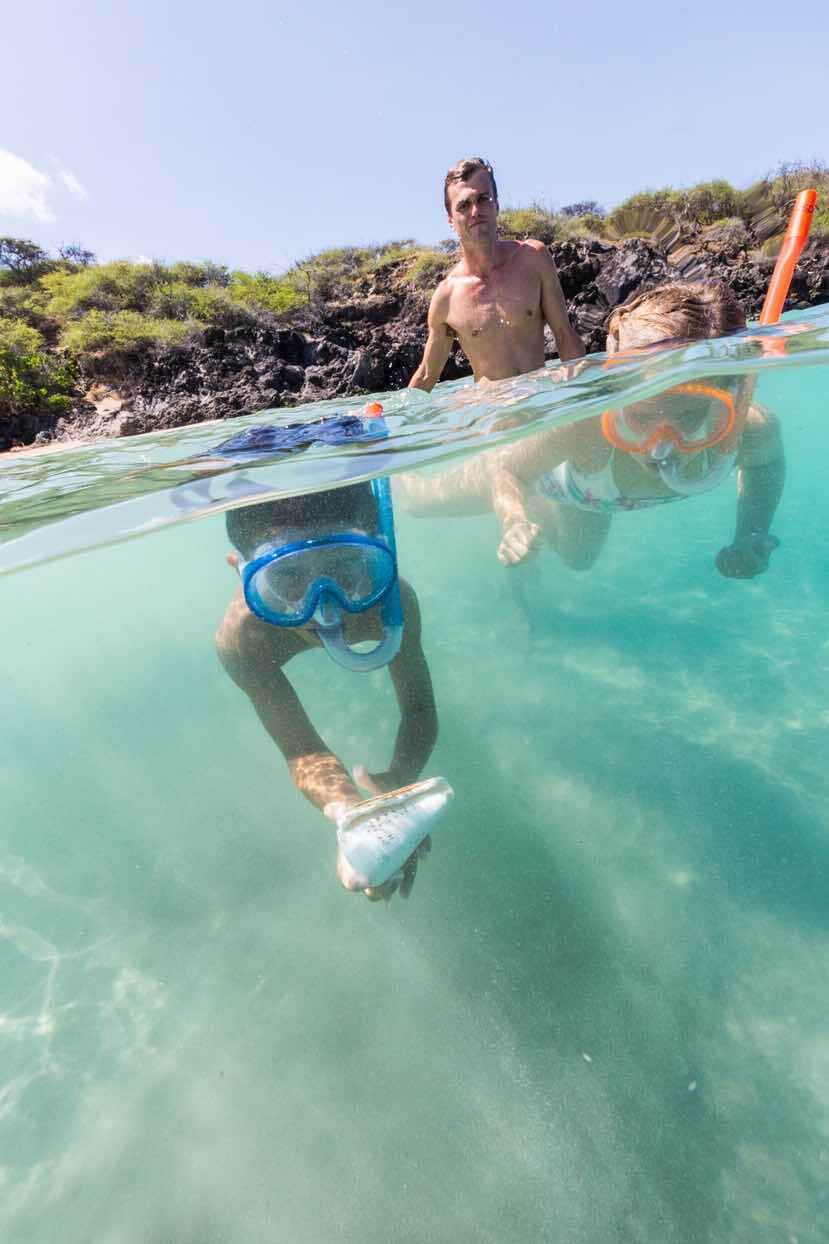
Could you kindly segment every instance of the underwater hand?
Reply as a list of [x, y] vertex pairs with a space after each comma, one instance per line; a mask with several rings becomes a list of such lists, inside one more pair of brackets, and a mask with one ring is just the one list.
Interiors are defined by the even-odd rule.
[[779, 546], [779, 539], [770, 535], [759, 535], [735, 543], [720, 550], [715, 560], [716, 567], [724, 577], [738, 579], [750, 579], [762, 573], [767, 569], [770, 555]]
[[541, 530], [538, 525], [527, 520], [523, 520], [513, 524], [504, 531], [497, 552], [498, 560], [505, 566], [518, 564], [538, 551], [542, 541]]
[[[399, 870], [381, 886], [364, 888], [362, 892], [372, 902], [384, 900], [388, 901], [399, 888], [401, 898], [409, 898], [416, 877], [419, 859], [428, 855], [431, 849], [431, 841], [428, 834]], [[375, 797], [397, 788], [400, 784], [387, 773], [370, 775], [364, 766], [359, 765], [354, 768], [354, 783], [370, 797]], [[357, 875], [342, 852], [338, 850], [337, 865], [337, 874], [344, 888], [354, 891], [361, 889]], [[324, 814], [337, 823], [338, 817], [347, 805], [339, 802], [325, 805]]]

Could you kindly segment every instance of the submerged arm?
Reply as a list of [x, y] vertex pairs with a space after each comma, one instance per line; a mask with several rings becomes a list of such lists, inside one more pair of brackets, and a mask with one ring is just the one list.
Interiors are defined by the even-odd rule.
[[716, 560], [717, 567], [724, 576], [735, 578], [752, 578], [767, 568], [770, 555], [780, 542], [769, 531], [783, 490], [785, 479], [785, 455], [778, 421], [773, 414], [755, 406], [749, 413], [738, 457], [737, 488], [737, 508], [734, 540], [731, 545], [720, 551]]
[[[238, 600], [230, 607], [217, 637], [218, 654], [227, 672], [248, 696], [265, 728], [284, 756], [296, 787], [316, 807], [337, 824], [344, 808], [361, 802], [364, 797], [338, 758], [329, 749], [314, 728], [296, 692], [281, 668], [285, 660], [296, 651], [296, 640], [283, 634], [275, 638], [252, 620]], [[399, 888], [404, 898], [410, 893], [417, 870], [418, 855], [428, 849], [423, 843], [404, 865], [400, 876], [393, 877], [382, 886], [363, 889], [364, 894], [373, 901], [390, 897]], [[337, 872], [342, 885], [349, 890], [361, 889], [361, 884], [340, 848], [337, 860]], [[434, 741], [436, 717], [431, 739], [424, 753], [409, 743], [401, 722], [404, 743], [401, 749], [401, 764], [411, 756], [425, 764]], [[373, 791], [374, 783], [366, 776], [358, 774], [358, 779]], [[429, 698], [432, 689], [426, 670]], [[419, 624], [415, 646], [419, 651]]]
[[498, 559], [505, 565], [515, 565], [537, 551], [542, 541], [541, 529], [529, 516], [529, 502], [536, 483], [540, 477], [571, 457], [584, 437], [588, 420], [581, 424], [540, 433], [488, 454], [488, 474], [493, 508], [501, 525], [501, 539], [497, 552]]
[[362, 797], [341, 761], [329, 749], [313, 726], [296, 692], [281, 667], [279, 656], [272, 643], [263, 642], [260, 627], [269, 625], [245, 617], [237, 605], [231, 605], [217, 637], [217, 652], [226, 672], [248, 697], [264, 727], [284, 756], [296, 787], [320, 812], [331, 802], [357, 803]]
[[438, 722], [430, 673], [421, 644], [421, 621], [417, 597], [407, 582], [401, 581], [401, 598], [405, 620], [402, 645], [400, 651], [389, 667], [401, 715], [391, 765], [384, 775], [375, 775], [375, 781], [387, 791], [415, 781], [425, 766], [437, 740]]

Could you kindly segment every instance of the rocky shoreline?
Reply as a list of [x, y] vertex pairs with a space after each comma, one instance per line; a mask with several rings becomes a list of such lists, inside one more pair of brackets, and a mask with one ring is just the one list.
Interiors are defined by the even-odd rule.
[[[399, 279], [405, 258], [358, 284], [351, 299], [277, 317], [262, 312], [233, 327], [209, 327], [184, 344], [146, 351], [103, 369], [93, 357], [82, 360], [77, 397], [70, 413], [57, 419], [50, 429], [38, 424], [29, 438], [18, 432], [18, 440], [41, 445], [137, 434], [261, 410], [403, 387], [418, 364], [425, 340], [429, 293]], [[758, 316], [774, 261], [759, 254], [746, 231], [733, 228], [703, 230], [696, 238], [665, 248], [639, 237], [615, 243], [592, 239], [565, 241], [551, 246], [573, 323], [590, 352], [604, 349], [603, 323], [609, 311], [636, 291], [672, 279], [717, 276], [732, 286], [750, 319]], [[813, 244], [799, 263], [786, 309], [804, 308], [829, 301], [829, 246]], [[451, 379], [470, 374], [467, 360], [456, 344], [442, 378]], [[547, 357], [556, 357], [551, 341]]]

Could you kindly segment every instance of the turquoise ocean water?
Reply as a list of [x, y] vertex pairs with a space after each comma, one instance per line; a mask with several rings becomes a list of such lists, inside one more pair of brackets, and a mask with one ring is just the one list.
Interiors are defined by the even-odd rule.
[[[236, 423], [9, 461], [0, 492], [0, 560], [1, 576], [3, 742], [0, 763], [0, 1241], [19, 1244], [322, 1244], [329, 1241], [609, 1244], [815, 1244], [829, 1237], [829, 515], [829, 313], [788, 318], [808, 326], [784, 355], [762, 356], [755, 342], [707, 343], [666, 357], [658, 385], [728, 366], [759, 372], [757, 397], [781, 417], [788, 481], [773, 529], [781, 541], [766, 574], [748, 583], [721, 578], [712, 560], [734, 531], [734, 480], [709, 495], [615, 519], [607, 547], [591, 572], [573, 573], [547, 551], [512, 573], [496, 562], [496, 520], [398, 517], [399, 564], [420, 598], [441, 734], [427, 771], [450, 779], [457, 794], [408, 903], [370, 904], [337, 885], [332, 828], [294, 791], [279, 753], [216, 660], [212, 638], [233, 588], [221, 507], [251, 495], [308, 488], [469, 451], [504, 435], [493, 428], [512, 392], [534, 416], [529, 430], [607, 405], [607, 387], [654, 386], [637, 368], [566, 386], [528, 380], [459, 406], [457, 384], [420, 407], [387, 397], [392, 440], [373, 454], [321, 452], [207, 478], [189, 459]], [[348, 762], [384, 769], [397, 716], [387, 674], [349, 675], [316, 651], [290, 665], [290, 675], [327, 742]]]

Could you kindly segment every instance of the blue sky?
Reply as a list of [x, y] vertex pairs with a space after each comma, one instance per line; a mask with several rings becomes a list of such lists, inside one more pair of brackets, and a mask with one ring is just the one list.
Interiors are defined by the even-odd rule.
[[502, 206], [537, 200], [560, 205], [588, 197], [611, 206], [638, 189], [724, 176], [744, 186], [784, 159], [829, 158], [826, 94], [818, 73], [829, 42], [829, 6], [813, 4], [802, 35], [789, 7], [739, 0], [571, 4], [423, 2], [405, 7], [365, 0], [287, 5], [281, 0], [164, 0], [117, 4], [107, 0], [17, 2], [4, 9], [0, 86], [0, 232], [32, 237], [49, 247], [77, 240], [103, 257], [211, 258], [241, 267], [276, 269], [325, 246], [413, 237], [429, 243], [448, 235], [441, 199], [444, 170], [462, 155], [484, 153], [496, 167]]

